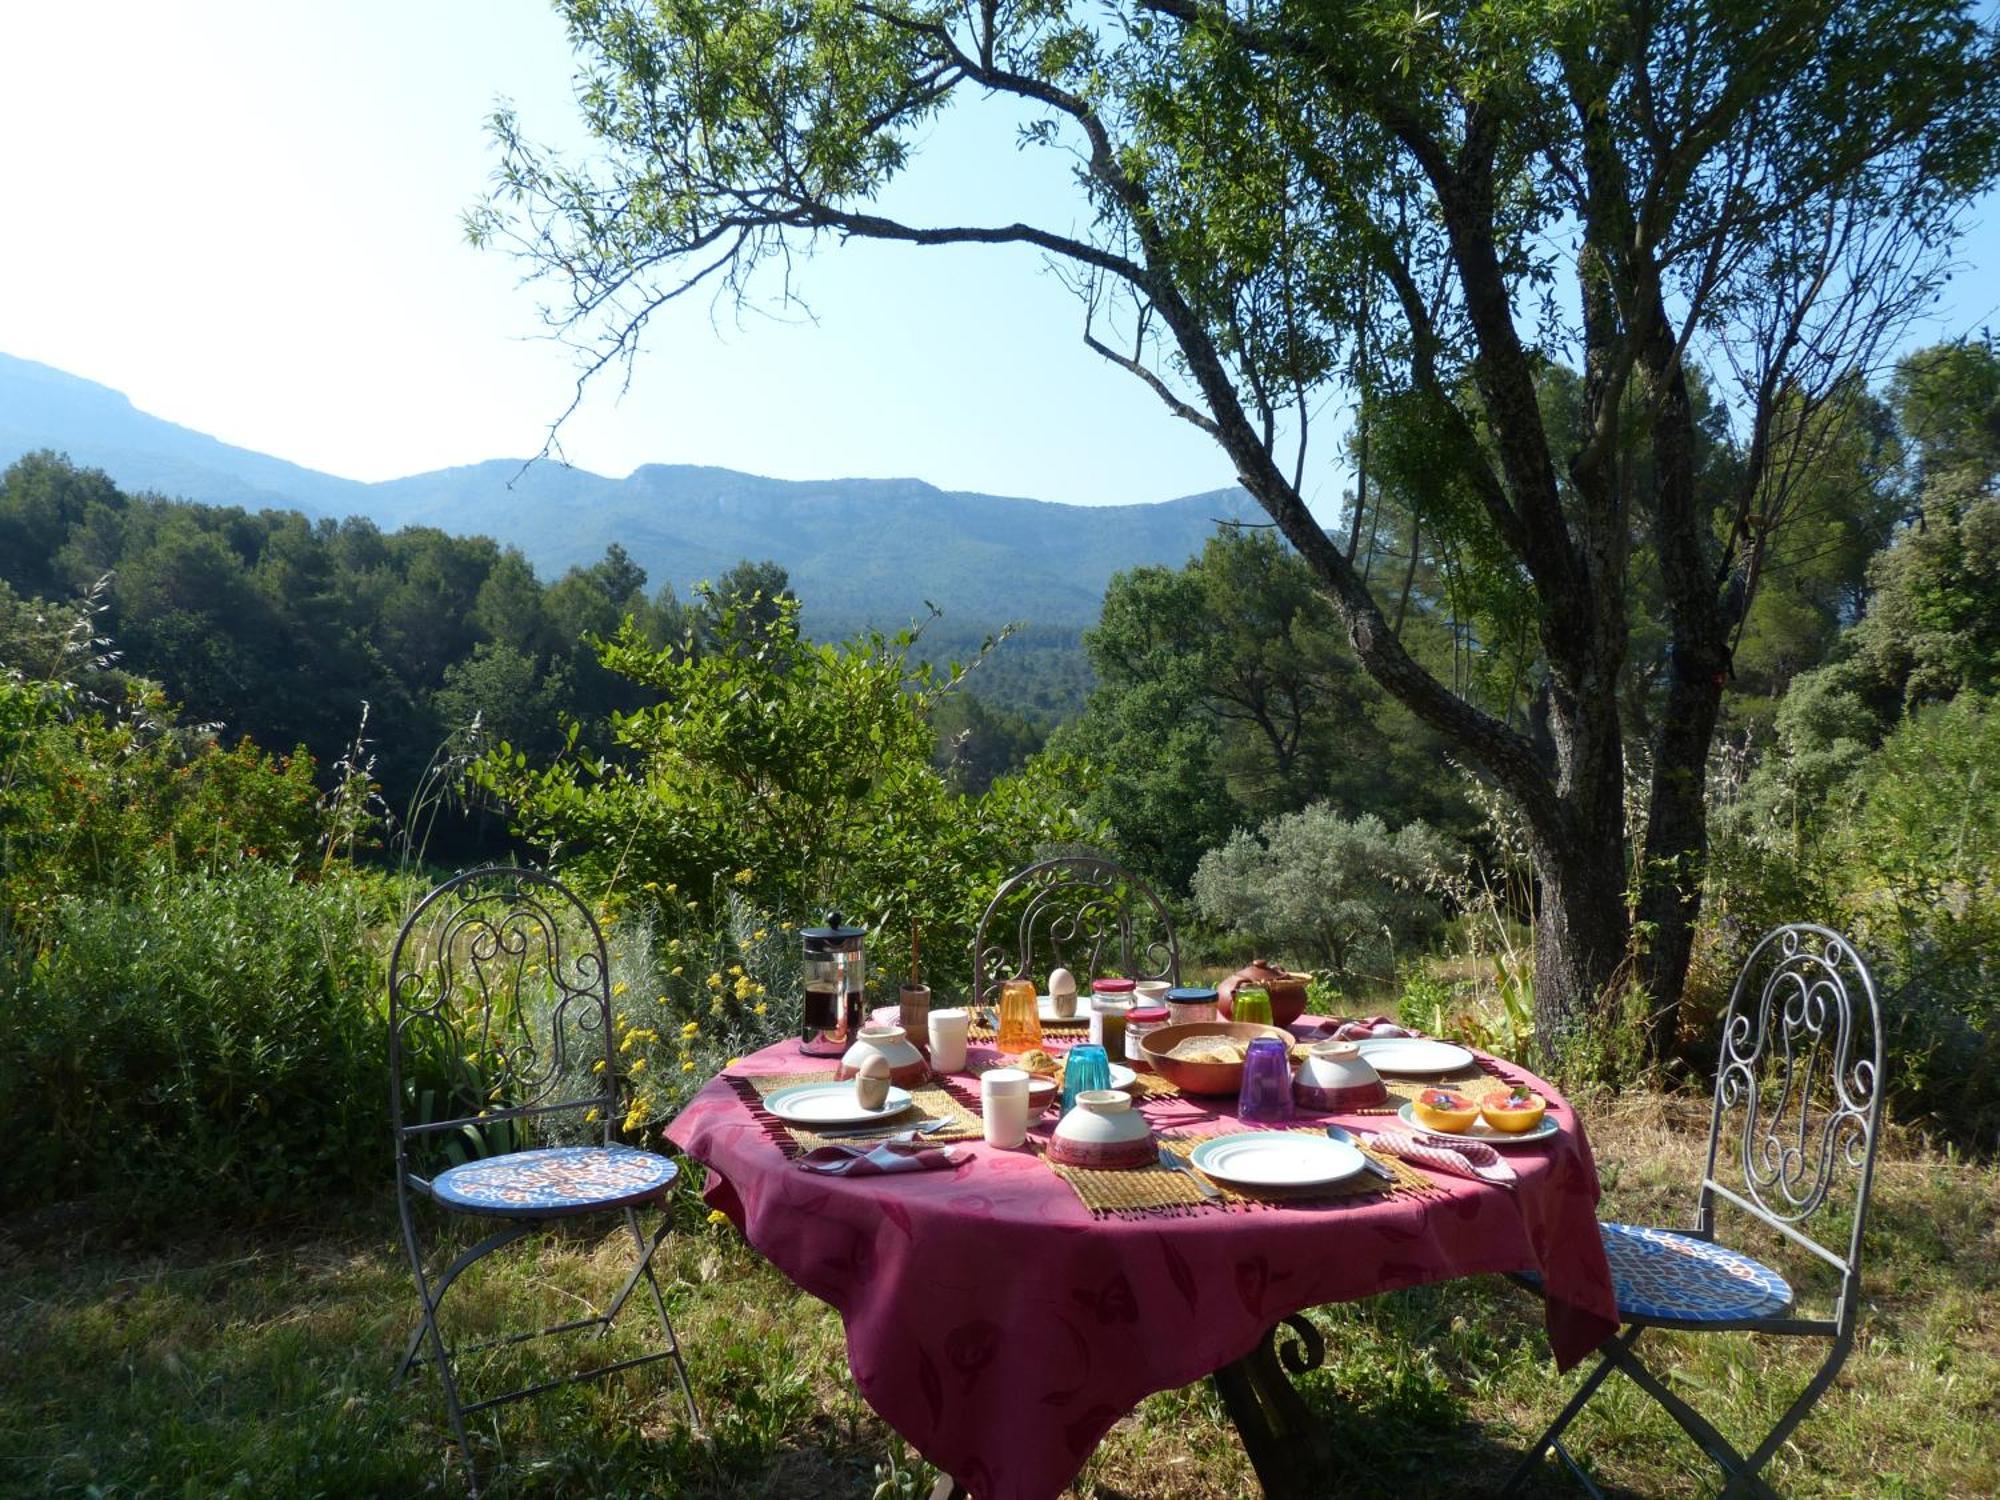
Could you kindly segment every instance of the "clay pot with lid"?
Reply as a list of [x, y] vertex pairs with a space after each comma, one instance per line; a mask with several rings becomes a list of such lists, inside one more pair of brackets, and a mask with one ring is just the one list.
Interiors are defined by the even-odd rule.
[[923, 1055], [907, 1038], [901, 1026], [893, 1022], [871, 1022], [863, 1026], [856, 1040], [843, 1056], [836, 1070], [836, 1078], [842, 1080], [856, 1078], [863, 1061], [876, 1056], [882, 1057], [888, 1065], [890, 1082], [899, 1087], [913, 1088], [928, 1082], [931, 1070]]
[[1238, 986], [1256, 986], [1266, 990], [1270, 997], [1273, 1025], [1286, 1027], [1306, 1011], [1310, 975], [1292, 973], [1259, 957], [1217, 985], [1218, 1007], [1224, 1018], [1233, 1018], [1233, 997]]

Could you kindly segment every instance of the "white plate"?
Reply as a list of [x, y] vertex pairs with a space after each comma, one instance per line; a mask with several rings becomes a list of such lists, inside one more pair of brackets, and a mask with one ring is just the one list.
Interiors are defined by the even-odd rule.
[[1131, 1088], [1137, 1080], [1136, 1070], [1122, 1064], [1113, 1062], [1109, 1064], [1110, 1085], [1113, 1090], [1125, 1090]]
[[1087, 997], [1079, 995], [1073, 1014], [1067, 1020], [1058, 1016], [1052, 998], [1046, 994], [1038, 995], [1038, 1012], [1041, 1022], [1068, 1025], [1088, 1025], [1090, 1016], [1090, 1005]]
[[1294, 1187], [1322, 1185], [1344, 1180], [1365, 1170], [1365, 1159], [1355, 1147], [1318, 1134], [1289, 1131], [1252, 1131], [1215, 1138], [1196, 1147], [1189, 1157], [1193, 1165], [1212, 1178], [1247, 1186]]
[[857, 1101], [852, 1080], [798, 1085], [779, 1090], [765, 1097], [763, 1102], [766, 1110], [786, 1123], [810, 1127], [869, 1123], [893, 1118], [910, 1108], [913, 1098], [907, 1090], [891, 1085], [884, 1106], [875, 1110], [864, 1109]]
[[1559, 1132], [1557, 1121], [1546, 1114], [1534, 1129], [1519, 1133], [1510, 1133], [1494, 1130], [1482, 1120], [1476, 1120], [1468, 1130], [1461, 1132], [1444, 1131], [1423, 1123], [1416, 1117], [1413, 1104], [1405, 1102], [1398, 1112], [1398, 1118], [1412, 1130], [1444, 1139], [1456, 1139], [1482, 1142], [1499, 1148], [1542, 1141]]
[[1473, 1063], [1473, 1055], [1462, 1047], [1423, 1038], [1375, 1038], [1361, 1041], [1357, 1044], [1363, 1057], [1380, 1073], [1415, 1075], [1439, 1074], [1465, 1068]]

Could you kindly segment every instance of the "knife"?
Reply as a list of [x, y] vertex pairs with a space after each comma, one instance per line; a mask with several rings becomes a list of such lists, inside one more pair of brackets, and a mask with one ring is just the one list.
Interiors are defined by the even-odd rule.
[[1185, 1174], [1206, 1199], [1219, 1200], [1222, 1196], [1221, 1190], [1197, 1173], [1193, 1167], [1174, 1153], [1164, 1143], [1158, 1147], [1160, 1166]]
[[1395, 1181], [1395, 1173], [1361, 1149], [1362, 1143], [1355, 1133], [1337, 1125], [1330, 1125], [1325, 1128], [1326, 1135], [1335, 1141], [1353, 1146], [1361, 1153], [1364, 1165], [1373, 1174], [1385, 1180]]

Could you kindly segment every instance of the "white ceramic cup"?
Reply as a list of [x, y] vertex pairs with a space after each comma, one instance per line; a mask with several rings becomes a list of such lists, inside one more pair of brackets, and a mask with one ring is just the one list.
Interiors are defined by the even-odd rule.
[[1027, 1132], [1029, 1075], [1023, 1070], [1011, 1068], [994, 1068], [981, 1075], [982, 1118], [984, 1139], [988, 1145], [1004, 1148], [1018, 1147], [1024, 1142]]
[[963, 1009], [949, 1008], [931, 1011], [927, 1017], [928, 1036], [933, 1070], [940, 1072], [960, 1072], [966, 1066], [969, 1023], [969, 1012]]
[[1166, 980], [1143, 981], [1136, 984], [1134, 992], [1138, 1003], [1148, 1006], [1159, 1006], [1167, 1004], [1166, 998], [1171, 986]]

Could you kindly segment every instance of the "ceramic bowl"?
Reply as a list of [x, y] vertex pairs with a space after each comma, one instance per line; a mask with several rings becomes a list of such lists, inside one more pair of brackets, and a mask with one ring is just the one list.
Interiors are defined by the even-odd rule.
[[1294, 1099], [1301, 1107], [1319, 1111], [1340, 1112], [1378, 1107], [1389, 1099], [1386, 1085], [1354, 1043], [1329, 1041], [1312, 1045], [1298, 1069], [1294, 1084]]
[[1151, 1126], [1133, 1106], [1130, 1096], [1118, 1090], [1091, 1090], [1078, 1095], [1076, 1106], [1058, 1123], [1047, 1151], [1050, 1159], [1060, 1165], [1097, 1170], [1129, 1170], [1151, 1165], [1159, 1154]]
[[1222, 1022], [1200, 1022], [1160, 1027], [1143, 1037], [1140, 1048], [1157, 1073], [1189, 1095], [1235, 1095], [1241, 1090], [1242, 1063], [1196, 1062], [1170, 1057], [1174, 1045], [1197, 1036], [1227, 1036], [1245, 1045], [1259, 1037], [1272, 1037], [1291, 1045], [1291, 1034], [1277, 1027], [1251, 1023]]
[[872, 1054], [883, 1056], [889, 1064], [891, 1081], [900, 1088], [914, 1088], [928, 1081], [931, 1074], [930, 1066], [922, 1053], [908, 1040], [899, 1024], [871, 1021], [863, 1026], [857, 1039], [842, 1057], [836, 1069], [836, 1078], [842, 1080], [855, 1078], [860, 1062]]
[[1028, 1094], [1030, 1119], [1039, 1116], [1060, 1096], [1060, 1084], [1057, 1079], [1039, 1075], [1030, 1075]]

